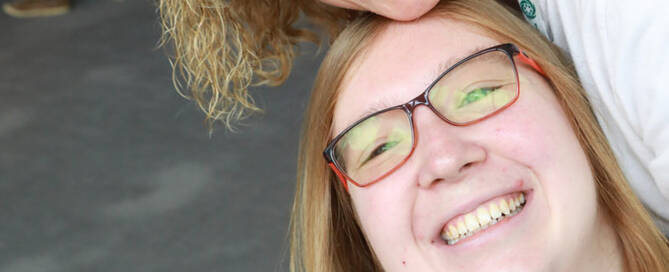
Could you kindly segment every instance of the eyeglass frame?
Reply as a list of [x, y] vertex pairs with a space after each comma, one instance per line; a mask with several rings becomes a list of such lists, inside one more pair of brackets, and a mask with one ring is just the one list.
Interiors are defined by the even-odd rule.
[[[511, 43], [505, 43], [481, 50], [466, 57], [451, 66], [439, 75], [421, 94], [405, 103], [383, 109], [367, 115], [350, 125], [330, 141], [323, 152], [326, 161], [343, 185], [348, 193], [348, 181], [361, 188], [370, 186], [385, 178], [404, 165], [404, 164], [412, 155], [417, 145], [415, 137], [417, 134], [413, 119], [413, 112], [418, 106], [425, 105], [442, 120], [451, 125], [460, 127], [474, 124], [493, 116], [514, 104], [518, 99], [520, 95], [520, 88], [518, 70], [514, 57], [518, 57], [519, 61], [531, 67], [545, 77], [545, 73], [538, 64], [515, 45]], [[447, 74], [462, 64], [478, 56], [495, 51], [500, 51], [506, 54], [509, 58], [512, 64], [517, 84], [516, 96], [512, 101], [500, 108], [482, 117], [469, 121], [463, 123], [459, 123], [449, 120], [433, 106], [429, 99], [430, 90]], [[412, 145], [411, 150], [402, 161], [382, 175], [367, 184], [361, 185], [347, 175], [340, 167], [335, 159], [334, 150], [337, 143], [345, 134], [362, 122], [373, 116], [381, 114], [385, 112], [398, 109], [402, 109], [407, 115], [411, 129]]]

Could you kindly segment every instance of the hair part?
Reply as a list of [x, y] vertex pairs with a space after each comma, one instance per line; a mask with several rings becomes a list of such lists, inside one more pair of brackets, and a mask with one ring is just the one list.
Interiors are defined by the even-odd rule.
[[[299, 153], [297, 186], [291, 221], [291, 271], [382, 271], [357, 222], [350, 197], [343, 189], [324, 161], [321, 153], [331, 136], [334, 108], [342, 83], [355, 62], [374, 39], [388, 24], [389, 20], [373, 15], [366, 15], [356, 20], [340, 34], [320, 67], [306, 114]], [[652, 221], [649, 215], [628, 184], [593, 113], [570, 60], [561, 54], [559, 48], [552, 44], [522, 19], [492, 0], [455, 0], [441, 2], [428, 16], [443, 16], [479, 27], [493, 38], [501, 42], [511, 42], [520, 47], [542, 67], [590, 163], [597, 191], [598, 204], [613, 227], [622, 248], [626, 271], [667, 271], [669, 264], [669, 247], [666, 239]]]

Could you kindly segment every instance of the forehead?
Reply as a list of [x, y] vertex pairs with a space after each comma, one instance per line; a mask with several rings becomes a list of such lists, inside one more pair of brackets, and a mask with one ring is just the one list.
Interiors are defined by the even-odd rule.
[[444, 64], [452, 64], [477, 50], [489, 47], [500, 43], [484, 35], [481, 30], [473, 26], [453, 20], [435, 17], [427, 17], [411, 22], [392, 22], [387, 28], [383, 30], [349, 70], [345, 79], [334, 110], [334, 133], [338, 133], [368, 113], [388, 107], [404, 103], [420, 94], [445, 69]]

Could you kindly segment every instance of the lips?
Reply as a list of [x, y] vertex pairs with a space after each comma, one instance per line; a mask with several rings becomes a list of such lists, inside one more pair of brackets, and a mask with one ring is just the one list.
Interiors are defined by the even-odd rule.
[[525, 202], [525, 193], [521, 191], [499, 196], [482, 203], [475, 208], [463, 214], [461, 214], [449, 220], [443, 227], [441, 231], [441, 238], [449, 245], [454, 245], [463, 239], [473, 236], [489, 227], [509, 218], [521, 211]]
[[[523, 169], [508, 169], [506, 171], [492, 175], [471, 176], [467, 180], [452, 184], [443, 191], [439, 191], [437, 201], [431, 201], [432, 209], [426, 209], [425, 218], [431, 218], [426, 242], [445, 250], [456, 250], [460, 252], [466, 251], [495, 239], [500, 239], [496, 236], [511, 234], [506, 232], [516, 229], [507, 226], [519, 226], [518, 222], [524, 222], [524, 220], [518, 220], [513, 216], [504, 216], [504, 207], [498, 200], [504, 199], [511, 213], [510, 199], [521, 195], [527, 203], [520, 205], [516, 216], [519, 219], [528, 218], [524, 209], [528, 203], [533, 206], [534, 192], [538, 179], [534, 172]], [[478, 212], [479, 208], [486, 208], [491, 219], [486, 228], [481, 229], [481, 221], [479, 221]], [[479, 231], [470, 231], [465, 218], [468, 213], [471, 221], [472, 217], [479, 226]], [[497, 217], [497, 224], [491, 224], [493, 217], [499, 215], [494, 209], [490, 210], [490, 204], [494, 202], [502, 217]], [[457, 226], [460, 218], [464, 227], [465, 238], [460, 233]], [[471, 223], [472, 229], [476, 229], [475, 224]], [[524, 201], [518, 198], [519, 204]], [[484, 226], [487, 219], [483, 218]], [[453, 226], [455, 231], [448, 227]]]

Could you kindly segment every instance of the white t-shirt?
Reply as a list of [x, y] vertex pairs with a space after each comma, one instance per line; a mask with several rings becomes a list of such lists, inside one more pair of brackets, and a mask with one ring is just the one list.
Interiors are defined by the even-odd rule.
[[518, 0], [526, 19], [552, 41], [571, 55], [580, 78], [593, 106], [596, 115], [630, 184], [646, 207], [650, 210], [655, 221], [665, 234], [669, 235], [669, 1], [663, 0]]

